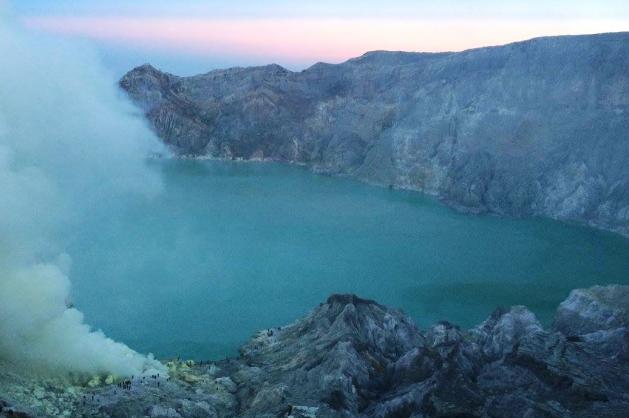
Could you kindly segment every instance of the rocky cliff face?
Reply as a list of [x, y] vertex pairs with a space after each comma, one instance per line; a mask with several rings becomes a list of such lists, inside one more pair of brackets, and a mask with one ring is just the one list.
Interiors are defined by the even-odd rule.
[[536, 215], [585, 223], [629, 235], [629, 47], [629, 33], [544, 38], [457, 53], [430, 54], [394, 52], [372, 52], [338, 65], [317, 64], [301, 72], [291, 72], [277, 65], [252, 68], [233, 68], [185, 78], [163, 73], [147, 65], [132, 70], [119, 83], [143, 110], [160, 137], [179, 155], [208, 156], [224, 158], [264, 159], [305, 164], [320, 172], [352, 176], [369, 182], [422, 191], [439, 197], [464, 210], [521, 216]]
[[35, 383], [14, 374], [0, 373], [0, 416], [20, 416], [151, 417], [155, 418], [252, 417], [624, 417], [629, 409], [629, 286], [608, 286], [575, 291], [559, 306], [554, 326], [544, 330], [533, 313], [521, 306], [496, 310], [485, 322], [468, 331], [443, 321], [422, 332], [403, 313], [352, 295], [333, 295], [305, 318], [287, 326], [262, 331], [243, 347], [238, 358], [198, 364], [176, 361], [168, 362], [169, 376], [133, 376], [123, 389], [109, 381], [92, 381], [89, 387], [73, 387], [48, 381]]

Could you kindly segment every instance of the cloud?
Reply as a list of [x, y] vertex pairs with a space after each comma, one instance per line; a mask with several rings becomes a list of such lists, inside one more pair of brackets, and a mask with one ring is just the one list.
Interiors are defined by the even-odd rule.
[[64, 242], [81, 223], [81, 219], [102, 199], [112, 199], [127, 193], [140, 193], [150, 196], [160, 191], [160, 178], [146, 167], [145, 156], [160, 148], [153, 135], [133, 108], [117, 90], [115, 82], [100, 67], [95, 55], [86, 47], [24, 32], [0, 16], [0, 163], [0, 355], [0, 359], [24, 367], [40, 370], [82, 373], [113, 373], [119, 375], [138, 374], [144, 370], [162, 367], [158, 362], [106, 337], [102, 332], [92, 330], [84, 321], [81, 312], [70, 306], [71, 257], [64, 253]]

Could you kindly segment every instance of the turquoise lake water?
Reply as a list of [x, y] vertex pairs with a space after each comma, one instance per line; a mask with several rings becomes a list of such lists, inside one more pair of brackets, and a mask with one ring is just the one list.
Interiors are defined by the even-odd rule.
[[163, 357], [214, 359], [236, 354], [238, 346], [260, 329], [288, 324], [314, 308], [332, 293], [351, 292], [405, 310], [422, 327], [444, 319], [468, 328], [484, 320], [498, 305], [526, 304], [546, 323], [550, 323], [557, 304], [566, 297], [570, 289], [608, 283], [629, 283], [629, 241], [617, 235], [540, 219], [515, 219], [460, 214], [421, 194], [370, 186], [351, 180], [315, 175], [303, 168], [263, 163], [167, 160], [150, 163], [163, 176], [163, 192], [154, 198], [134, 196], [124, 201], [102, 202], [73, 238], [68, 251], [73, 260], [73, 300], [91, 324], [140, 351]]

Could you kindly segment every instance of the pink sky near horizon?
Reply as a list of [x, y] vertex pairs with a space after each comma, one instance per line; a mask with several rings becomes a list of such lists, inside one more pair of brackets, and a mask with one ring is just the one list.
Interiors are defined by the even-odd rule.
[[431, 52], [444, 51], [455, 51], [528, 39], [539, 36], [624, 31], [629, 30], [627, 20], [557, 20], [491, 19], [472, 20], [458, 19], [423, 20], [416, 18], [366, 18], [350, 19], [328, 18], [177, 18], [119, 17], [30, 17], [23, 19], [27, 27], [55, 33], [86, 38], [118, 46], [146, 48], [167, 53], [203, 56], [216, 55], [247, 56], [277, 60], [308, 62], [326, 61], [339, 62], [371, 50], [398, 50]]

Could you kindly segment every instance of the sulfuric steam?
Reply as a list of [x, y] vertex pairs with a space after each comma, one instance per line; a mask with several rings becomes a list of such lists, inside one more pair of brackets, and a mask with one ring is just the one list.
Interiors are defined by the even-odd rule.
[[145, 166], [145, 158], [158, 146], [152, 134], [117, 90], [114, 80], [99, 66], [97, 57], [87, 47], [26, 32], [0, 15], [0, 360], [35, 369], [80, 373], [108, 373], [128, 375], [162, 367], [160, 363], [108, 338], [85, 323], [82, 314], [70, 305], [71, 255], [64, 254], [64, 242], [81, 223], [81, 219], [100, 201], [129, 193], [153, 194], [159, 192], [160, 179]]

